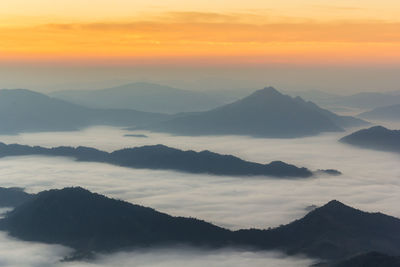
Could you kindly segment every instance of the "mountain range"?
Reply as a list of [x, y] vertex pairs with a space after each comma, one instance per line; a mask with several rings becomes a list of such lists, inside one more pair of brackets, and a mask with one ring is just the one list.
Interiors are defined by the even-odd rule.
[[[118, 150], [111, 153], [88, 147], [60, 147], [48, 148], [15, 144], [6, 145], [0, 142], [0, 157], [12, 156], [35, 155], [58, 156], [72, 157], [79, 161], [107, 163], [120, 166], [135, 168], [158, 169], [174, 170], [191, 173], [204, 173], [218, 175], [243, 176], [251, 176], [258, 175], [280, 177], [310, 177], [314, 173], [307, 168], [294, 166], [281, 161], [274, 161], [268, 164], [264, 164], [246, 161], [231, 155], [224, 155], [208, 151], [194, 152], [196, 151], [184, 151], [162, 145], [145, 146]], [[341, 173], [336, 170], [329, 169], [327, 170], [319, 170], [316, 172], [324, 172], [331, 175], [337, 175]]]
[[133, 110], [111, 109], [92, 109], [49, 97], [43, 94], [23, 89], [2, 89], [0, 92], [0, 134], [14, 134], [22, 132], [57, 131], [64, 131], [75, 130], [94, 125], [129, 126], [142, 123], [147, 123], [165, 119], [168, 115], [162, 114], [141, 112]]
[[384, 127], [380, 126], [375, 126], [370, 128], [357, 131], [340, 139], [340, 142], [364, 148], [379, 150], [385, 151], [396, 152], [400, 153], [400, 130], [390, 130]]
[[172, 114], [182, 112], [204, 111], [224, 104], [216, 98], [200, 92], [179, 89], [161, 85], [149, 83], [138, 82], [100, 90], [72, 90], [53, 92], [50, 96], [83, 106], [100, 109], [132, 109], [147, 112], [168, 113]]
[[334, 110], [339, 110], [344, 108], [368, 110], [377, 108], [385, 106], [400, 104], [400, 91], [388, 92], [364, 92], [358, 93], [351, 95], [338, 95], [322, 91], [314, 90], [310, 90], [308, 91], [299, 91], [287, 92], [291, 95], [296, 96], [300, 96], [312, 101], [324, 107]]
[[386, 106], [373, 109], [373, 110], [362, 113], [357, 116], [359, 117], [371, 120], [392, 121], [400, 121], [400, 104], [395, 105], [387, 106]]
[[[339, 116], [327, 110], [322, 109], [311, 102], [307, 102], [300, 98], [293, 98], [281, 94], [273, 88], [267, 88], [255, 92], [249, 96], [236, 102], [203, 112], [181, 113], [173, 115], [137, 111], [130, 109], [105, 109], [86, 107], [71, 103], [24, 89], [0, 90], [0, 134], [15, 134], [23, 132], [58, 131], [78, 130], [85, 127], [96, 125], [106, 125], [124, 127], [130, 127], [187, 135], [208, 135], [212, 134], [225, 135], [246, 135], [262, 137], [299, 137], [318, 134], [322, 132], [341, 131], [346, 127], [365, 125], [365, 121], [351, 117]], [[132, 101], [127, 96], [126, 101]]]
[[225, 105], [205, 112], [189, 113], [183, 113], [169, 119], [146, 125], [145, 129], [182, 135], [246, 135], [260, 137], [289, 138], [315, 135], [324, 132], [334, 132], [343, 131], [343, 128], [359, 126], [368, 124], [367, 122], [348, 116], [340, 116], [319, 107], [314, 103], [304, 101], [301, 97], [294, 98], [282, 94], [272, 87], [268, 87], [257, 91], [249, 96], [230, 104]]
[[96, 252], [107, 253], [122, 250], [157, 246], [188, 245], [212, 248], [221, 247], [239, 247], [245, 249], [279, 250], [291, 255], [301, 254], [331, 262], [335, 262], [372, 251], [396, 256], [400, 255], [400, 219], [378, 213], [368, 213], [349, 207], [336, 200], [331, 201], [323, 206], [315, 209], [302, 218], [285, 225], [267, 230], [249, 229], [233, 231], [193, 218], [174, 217], [149, 208], [95, 194], [82, 188], [75, 187], [41, 192], [19, 205], [0, 220], [0, 229], [17, 238], [24, 240], [66, 245], [75, 249], [78, 255], [83, 256]]

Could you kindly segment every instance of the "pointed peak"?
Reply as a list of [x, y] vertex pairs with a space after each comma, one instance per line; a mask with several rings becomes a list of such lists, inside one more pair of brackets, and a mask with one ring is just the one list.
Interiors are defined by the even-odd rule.
[[332, 200], [327, 203], [319, 208], [318, 208], [314, 211], [319, 211], [319, 212], [323, 211], [324, 212], [328, 211], [328, 212], [345, 210], [352, 209], [354, 209], [353, 208], [346, 205], [337, 200]]
[[271, 86], [267, 86], [269, 87], [265, 87], [262, 89], [258, 91], [261, 91], [271, 93], [281, 94], [278, 90]]
[[340, 207], [347, 206], [345, 205], [339, 201], [337, 200], [332, 200], [330, 201], [322, 207]]
[[273, 87], [269, 86], [271, 87], [266, 87], [262, 89], [256, 91], [250, 96], [263, 97], [280, 96], [284, 96], [280, 92]]

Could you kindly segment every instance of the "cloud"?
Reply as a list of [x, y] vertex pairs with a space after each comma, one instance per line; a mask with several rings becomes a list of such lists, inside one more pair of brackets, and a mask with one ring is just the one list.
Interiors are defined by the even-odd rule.
[[139, 267], [152, 266], [185, 266], [198, 267], [210, 265], [218, 267], [227, 266], [245, 267], [246, 266], [273, 266], [290, 267], [295, 265], [301, 267], [308, 266], [315, 261], [304, 258], [296, 257], [287, 257], [279, 253], [274, 252], [250, 251], [244, 251], [231, 249], [217, 250], [204, 250], [186, 247], [152, 249], [142, 250], [137, 250], [133, 252], [124, 252], [107, 255], [98, 255], [94, 260], [87, 262], [83, 261], [67, 262], [59, 262], [63, 257], [71, 253], [71, 249], [56, 245], [49, 245], [31, 242], [20, 241], [12, 238], [3, 232], [0, 232], [0, 266], [7, 267], [106, 267], [115, 266], [126, 267], [135, 266]]
[[277, 20], [255, 14], [232, 14], [205, 12], [170, 12], [140, 20], [110, 21], [101, 21], [81, 23], [55, 23], [24, 27], [0, 27], [2, 61], [22, 60], [53, 61], [112, 59], [119, 61], [127, 60], [133, 62], [140, 60], [148, 60], [161, 61], [166, 59], [170, 61], [188, 58], [197, 63], [202, 57], [208, 63], [223, 62], [228, 63], [224, 57], [236, 60], [239, 63], [259, 61], [263, 63], [274, 62], [326, 62], [332, 60], [360, 62], [364, 60], [386, 62], [400, 61], [399, 47], [400, 43], [399, 23], [374, 20], [333, 20], [328, 22], [307, 20]]

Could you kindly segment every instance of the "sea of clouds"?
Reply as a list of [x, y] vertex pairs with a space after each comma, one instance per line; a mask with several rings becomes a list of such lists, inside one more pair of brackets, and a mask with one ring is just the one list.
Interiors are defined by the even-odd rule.
[[[192, 149], [198, 151], [207, 149], [215, 152], [235, 155], [247, 160], [265, 163], [275, 160], [280, 160], [314, 170], [332, 168], [344, 173], [340, 176], [331, 176], [323, 174], [304, 179], [282, 179], [271, 177], [234, 177], [184, 173], [169, 171], [125, 168], [106, 164], [78, 162], [64, 157], [45, 157], [29, 156], [0, 158], [0, 187], [18, 186], [26, 188], [28, 192], [38, 192], [46, 189], [70, 186], [81, 186], [108, 196], [151, 207], [173, 215], [196, 217], [230, 229], [247, 228], [251, 227], [266, 228], [285, 224], [306, 214], [306, 208], [311, 205], [320, 206], [331, 200], [336, 199], [354, 207], [373, 212], [378, 211], [400, 217], [398, 206], [400, 202], [400, 170], [399, 165], [400, 155], [392, 153], [362, 149], [339, 143], [338, 140], [348, 133], [333, 133], [298, 139], [270, 139], [230, 136], [186, 137], [146, 132], [133, 132], [146, 134], [149, 138], [124, 137], [127, 131], [108, 127], [94, 127], [79, 132], [33, 133], [10, 136], [0, 136], [0, 142], [47, 146], [48, 147], [64, 145], [77, 146], [81, 145], [94, 147], [109, 151], [126, 147], [161, 144], [183, 149]], [[186, 248], [183, 254], [179, 248], [169, 250], [145, 251], [118, 254], [109, 256], [99, 256], [98, 260], [93, 262], [62, 263], [67, 266], [204, 266], [208, 265], [217, 266], [307, 266], [312, 262], [306, 259], [290, 258], [274, 253], [237, 251], [233, 250], [213, 251], [201, 251]], [[41, 244], [29, 244], [9, 238], [5, 233], [0, 238], [2, 246], [0, 252], [0, 258], [9, 260], [9, 265], [22, 266], [17, 260], [28, 260], [30, 256], [23, 259], [13, 259], [12, 255], [19, 255], [15, 251], [17, 247], [32, 256], [33, 261], [41, 262], [37, 267], [56, 262], [63, 255], [67, 254], [69, 249], [57, 247], [51, 249]], [[36, 266], [32, 263], [25, 266]]]

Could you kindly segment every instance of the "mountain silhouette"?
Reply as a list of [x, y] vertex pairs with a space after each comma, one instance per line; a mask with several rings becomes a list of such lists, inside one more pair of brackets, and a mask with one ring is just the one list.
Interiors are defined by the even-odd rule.
[[[184, 151], [161, 145], [145, 146], [118, 150], [111, 153], [88, 147], [62, 147], [46, 148], [37, 146], [33, 147], [24, 145], [14, 144], [7, 145], [0, 142], [0, 157], [12, 156], [35, 155], [60, 156], [71, 157], [79, 161], [96, 162], [102, 162], [120, 166], [135, 168], [158, 169], [174, 170], [192, 173], [204, 173], [218, 175], [245, 176], [250, 176], [259, 175], [281, 177], [309, 177], [314, 174], [307, 168], [302, 168], [279, 161], [274, 161], [268, 164], [263, 164], [246, 161], [231, 155], [224, 155], [208, 151], [194, 152], [196, 151]], [[332, 170], [322, 170], [328, 174], [332, 174]]]
[[208, 110], [217, 107], [223, 103], [204, 93], [179, 89], [151, 83], [137, 82], [107, 89], [97, 90], [72, 90], [55, 92], [50, 94], [51, 96], [77, 104], [93, 108], [110, 109], [122, 108], [123, 109], [132, 109], [147, 112], [172, 113], [200, 111]]
[[310, 102], [305, 101], [300, 98], [294, 98], [280, 93], [272, 87], [268, 87], [255, 92], [249, 96], [230, 104], [225, 105], [209, 111], [196, 113], [180, 114], [171, 119], [153, 124], [145, 125], [150, 130], [186, 135], [245, 135], [261, 137], [281, 137], [286, 138], [306, 136], [318, 134], [324, 132], [332, 132], [343, 131], [343, 127], [366, 124], [364, 121], [350, 117], [339, 116], [329, 111], [320, 108], [316, 105]]
[[321, 207], [313, 210], [304, 217], [289, 224], [270, 230], [243, 230], [239, 231], [242, 241], [255, 244], [259, 247], [282, 250], [289, 254], [304, 254], [313, 257], [327, 259], [340, 259], [364, 252], [375, 251], [396, 255], [400, 255], [400, 219], [389, 216], [379, 213], [368, 213], [349, 207], [338, 201], [334, 200]]
[[400, 119], [400, 104], [396, 104], [398, 105], [393, 105], [389, 106], [379, 107], [367, 112], [362, 113], [358, 115], [359, 117], [368, 119], [373, 120], [394, 121], [399, 121]]
[[371, 109], [379, 108], [379, 107], [395, 105], [400, 104], [400, 91], [392, 92], [362, 92], [351, 95], [339, 95], [329, 92], [313, 90], [309, 90], [307, 91], [297, 91], [287, 92], [291, 95], [296, 96], [300, 96], [304, 98], [314, 102], [321, 106], [334, 110], [338, 110]]
[[8, 188], [0, 187], [0, 207], [15, 207], [29, 200], [34, 196], [31, 194], [26, 193], [23, 188], [19, 188], [15, 187]]
[[168, 115], [141, 112], [133, 110], [127, 110], [115, 109], [111, 110], [97, 109], [92, 109], [69, 103], [64, 101], [49, 97], [43, 94], [23, 89], [15, 89], [11, 90], [3, 89], [0, 92], [0, 134], [14, 134], [22, 132], [55, 131], [63, 131], [76, 130], [93, 125], [127, 126], [131, 126], [143, 123], [147, 123], [165, 119]]
[[395, 152], [400, 152], [400, 130], [390, 130], [384, 127], [380, 126], [375, 126], [370, 128], [357, 131], [351, 134], [340, 139], [341, 142], [352, 145], [364, 148], [386, 151]]
[[107, 252], [126, 247], [144, 247], [158, 244], [163, 245], [184, 243], [196, 245], [223, 245], [228, 238], [230, 231], [193, 218], [173, 217], [146, 207], [131, 204], [123, 201], [111, 199], [101, 195], [90, 192], [82, 188], [75, 187], [40, 192], [31, 200], [19, 206], [9, 213], [5, 219], [1, 221], [0, 225], [12, 235], [25, 240], [66, 245], [82, 252], [98, 251]]
[[360, 255], [355, 256], [351, 258], [335, 264], [326, 265], [332, 267], [399, 267], [400, 265], [400, 257], [390, 256], [382, 253], [374, 252], [370, 252], [368, 253], [364, 253]]
[[255, 229], [231, 231], [197, 219], [170, 216], [152, 209], [105, 197], [80, 188], [66, 188], [59, 190], [42, 191], [10, 212], [0, 222], [0, 229], [8, 231], [10, 235], [24, 240], [60, 244], [72, 247], [83, 256], [93, 252], [112, 252], [124, 249], [130, 249], [164, 245], [178, 245], [185, 244], [204, 247], [239, 247], [248, 249], [278, 250], [291, 254], [302, 254], [334, 262], [360, 254], [374, 251], [391, 255], [400, 255], [400, 220], [380, 213], [367, 213], [347, 206], [337, 201], [332, 201], [321, 207], [313, 210], [304, 217], [289, 224], [277, 228], [266, 230]]

